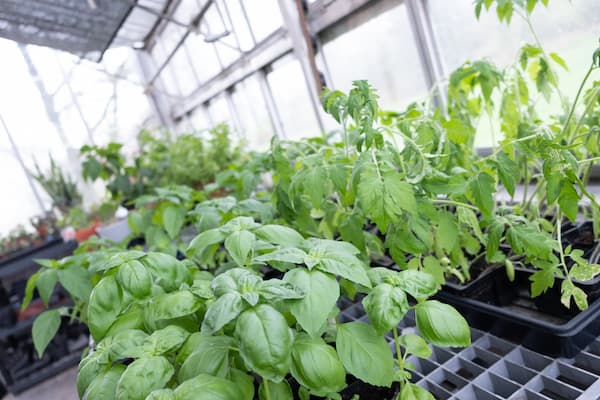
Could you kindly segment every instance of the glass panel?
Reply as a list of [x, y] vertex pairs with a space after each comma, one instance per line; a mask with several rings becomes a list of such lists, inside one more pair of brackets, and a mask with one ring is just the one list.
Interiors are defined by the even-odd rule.
[[262, 95], [259, 81], [256, 75], [252, 75], [236, 85], [232, 94], [232, 98], [242, 127], [242, 134], [250, 148], [258, 150], [265, 150], [269, 147], [271, 138], [274, 134], [266, 103]]
[[190, 117], [191, 123], [195, 130], [199, 130], [210, 129], [213, 125], [209, 119], [206, 109], [202, 106], [195, 108]]
[[233, 129], [233, 124], [232, 120], [224, 93], [210, 100], [208, 107], [208, 110], [210, 114], [211, 118], [215, 125], [221, 123], [225, 122], [229, 124]]
[[[482, 11], [479, 21], [475, 16], [472, 0], [461, 0], [450, 3], [442, 0], [428, 0], [428, 6], [447, 74], [468, 60], [486, 58], [503, 67], [517, 61], [518, 48], [527, 43], [534, 44], [535, 40], [526, 23], [515, 13], [509, 26], [498, 21], [495, 9]], [[568, 98], [573, 99], [582, 78], [591, 61], [591, 55], [598, 44], [598, 26], [600, 26], [600, 3], [596, 0], [580, 0], [575, 2], [550, 2], [548, 8], [538, 5], [532, 14], [532, 23], [546, 51], [558, 53], [567, 63], [570, 71], [565, 71], [554, 63], [554, 69], [558, 75], [561, 90]], [[486, 118], [482, 118], [476, 141], [477, 146], [492, 146], [491, 132]], [[555, 97], [551, 103], [539, 102], [539, 110], [543, 113], [560, 111], [559, 99]], [[502, 140], [502, 135], [496, 127], [496, 137]]]
[[257, 42], [260, 42], [276, 30], [281, 27], [283, 23], [281, 13], [278, 2], [278, 0], [242, 0], [245, 9], [254, 35]]
[[317, 120], [311, 105], [309, 94], [300, 64], [293, 55], [286, 55], [273, 64], [273, 69], [267, 76], [270, 87], [283, 124], [285, 137], [293, 140], [301, 138], [317, 136], [320, 134]]
[[244, 16], [240, 0], [232, 0], [228, 1], [222, 1], [229, 13], [231, 20], [231, 24], [236, 33], [240, 48], [244, 51], [250, 50], [254, 45], [252, 34]]
[[[441, 52], [446, 65], [447, 72], [451, 71], [467, 60], [488, 58], [502, 66], [511, 63], [515, 60], [517, 50], [525, 43], [534, 43], [533, 36], [522, 19], [514, 13], [510, 26], [499, 23], [494, 9], [482, 12], [479, 21], [475, 16], [472, 0], [458, 0], [451, 3], [444, 0], [428, 0], [428, 6]], [[548, 52], [556, 52], [565, 59], [571, 70], [569, 74], [577, 81], [583, 74], [577, 73], [588, 68], [593, 50], [598, 46], [598, 26], [600, 26], [600, 3], [596, 0], [579, 0], [574, 2], [560, 1], [550, 2], [548, 7], [539, 6], [535, 8], [532, 17], [532, 23], [543, 45]]]
[[191, 59], [198, 77], [201, 83], [205, 82], [216, 75], [222, 70], [214, 48], [212, 44], [206, 43], [203, 36], [192, 33], [186, 41], [186, 45], [188, 46]]
[[353, 80], [366, 79], [379, 91], [381, 107], [391, 109], [399, 109], [420, 97], [427, 95], [428, 89], [405, 4], [399, 4], [388, 10], [375, 8], [384, 6], [376, 4], [371, 8], [330, 29], [322, 35], [323, 51], [333, 82], [327, 82], [336, 89], [346, 92], [350, 89]]

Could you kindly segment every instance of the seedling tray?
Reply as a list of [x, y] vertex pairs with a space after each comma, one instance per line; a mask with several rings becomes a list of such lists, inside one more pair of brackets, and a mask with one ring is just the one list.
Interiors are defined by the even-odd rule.
[[[503, 399], [518, 400], [598, 400], [600, 396], [600, 337], [594, 337], [590, 343], [571, 357], [552, 358], [523, 346], [503, 339], [482, 330], [471, 328], [472, 345], [466, 348], [443, 348], [431, 345], [432, 353], [430, 359], [420, 359], [411, 355], [406, 360], [416, 366], [411, 378], [412, 382], [430, 391], [437, 400], [499, 400]], [[351, 304], [350, 300], [342, 300], [340, 318], [341, 322], [350, 322], [356, 320], [366, 321], [367, 317], [360, 303]], [[400, 324], [399, 329], [401, 334], [416, 332], [414, 314], [410, 311]], [[390, 348], [394, 348], [392, 337], [388, 337]]]
[[538, 352], [551, 356], [573, 357], [600, 334], [600, 298], [590, 304], [589, 308], [572, 317], [561, 318], [537, 311], [534, 302], [526, 296], [519, 297], [508, 306], [501, 306], [490, 304], [440, 291], [437, 296], [440, 300], [455, 306], [469, 322], [471, 326], [490, 332], [498, 336], [506, 338]]

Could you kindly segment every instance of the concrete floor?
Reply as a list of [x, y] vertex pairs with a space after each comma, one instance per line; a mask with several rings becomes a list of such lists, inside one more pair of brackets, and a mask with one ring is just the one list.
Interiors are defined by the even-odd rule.
[[74, 367], [54, 377], [49, 379], [30, 389], [16, 396], [11, 394], [6, 396], [1, 400], [78, 400], [76, 388], [77, 367]]

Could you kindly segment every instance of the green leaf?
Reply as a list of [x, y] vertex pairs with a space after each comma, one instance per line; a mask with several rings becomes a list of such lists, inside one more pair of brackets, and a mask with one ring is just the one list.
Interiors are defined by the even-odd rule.
[[568, 71], [569, 69], [564, 59], [560, 57], [557, 53], [553, 52], [552, 52], [548, 54], [551, 58], [565, 70]]
[[90, 297], [87, 311], [88, 327], [94, 339], [98, 342], [102, 339], [107, 331], [120, 313], [123, 306], [123, 293], [121, 287], [118, 285], [114, 276], [106, 276], [101, 280], [92, 291]]
[[191, 334], [184, 329], [175, 325], [170, 325], [162, 329], [153, 332], [150, 336], [146, 338], [143, 345], [143, 349], [146, 354], [152, 356], [157, 356], [175, 352], [181, 347], [190, 335]]
[[254, 378], [248, 374], [237, 369], [231, 369], [229, 378], [235, 383], [239, 390], [241, 394], [240, 400], [253, 400], [255, 393], [254, 382]]
[[158, 389], [153, 391], [147, 396], [145, 400], [175, 400], [175, 396], [173, 391], [170, 389]]
[[438, 285], [434, 276], [426, 272], [413, 269], [410, 269], [399, 272], [396, 276], [394, 283], [396, 285], [416, 299], [422, 299], [433, 296], [438, 291]]
[[451, 306], [440, 302], [436, 300], [429, 300], [418, 304], [415, 308], [416, 321], [419, 331], [424, 338], [434, 345], [445, 347], [464, 347], [469, 346], [471, 342], [469, 326], [464, 318]]
[[30, 276], [27, 282], [25, 289], [25, 294], [21, 306], [21, 311], [25, 310], [29, 305], [33, 297], [37, 282], [38, 279], [41, 273], [41, 270]]
[[553, 287], [555, 278], [553, 269], [543, 269], [537, 271], [530, 276], [531, 286], [531, 297], [536, 297], [545, 292], [549, 288]]
[[92, 290], [89, 272], [83, 267], [79, 265], [72, 265], [65, 269], [58, 270], [58, 278], [62, 286], [74, 297], [84, 300], [88, 299]]
[[227, 336], [201, 336], [196, 344], [193, 352], [185, 359], [178, 374], [178, 380], [181, 382], [195, 377], [201, 374], [205, 374], [225, 378], [229, 372], [229, 349], [234, 346], [234, 340]]
[[143, 356], [143, 346], [144, 342], [148, 336], [148, 334], [141, 330], [137, 329], [127, 329], [129, 330], [124, 330], [117, 333], [112, 337], [112, 342], [108, 350], [110, 354], [110, 359], [115, 361], [127, 358], [139, 358]]
[[238, 316], [246, 306], [243, 302], [241, 295], [237, 292], [230, 292], [223, 295], [210, 305], [203, 320], [201, 332], [206, 335], [210, 335], [220, 330], [224, 326]]
[[242, 397], [240, 390], [236, 384], [229, 380], [204, 374], [200, 374], [194, 378], [187, 380], [182, 383], [174, 390], [175, 396], [175, 400], [240, 400]]
[[286, 321], [282, 314], [269, 305], [262, 304], [241, 313], [237, 321], [235, 334], [239, 341], [240, 354], [244, 361], [247, 368], [267, 379], [280, 383], [289, 371], [291, 361], [291, 354], [292, 336]]
[[422, 337], [414, 334], [405, 334], [399, 337], [399, 341], [400, 345], [404, 347], [407, 352], [421, 358], [427, 359], [431, 356], [432, 352], [431, 348], [430, 348]]
[[580, 198], [577, 192], [570, 183], [565, 182], [562, 186], [558, 200], [561, 209], [566, 216], [573, 222], [576, 220], [578, 212], [578, 203]]
[[164, 253], [154, 252], [149, 252], [142, 258], [140, 260], [152, 274], [156, 279], [156, 283], [162, 287], [165, 291], [170, 292], [178, 289], [184, 283], [191, 284], [192, 282], [191, 274], [183, 263], [172, 256]]
[[509, 194], [514, 197], [515, 186], [517, 180], [520, 175], [518, 165], [504, 152], [500, 152], [496, 157], [498, 174], [500, 181], [504, 186]]
[[[107, 366], [99, 361], [102, 356], [101, 352], [96, 351], [90, 354], [80, 361], [78, 368], [76, 385], [79, 398], [83, 398], [85, 392], [91, 383]], [[114, 390], [113, 395], [114, 397]]]
[[566, 279], [562, 281], [561, 290], [561, 302], [565, 307], [570, 308], [571, 298], [573, 298], [577, 306], [580, 310], [584, 310], [588, 308], [588, 304], [587, 297], [586, 293], [580, 288], [575, 286], [570, 280]]
[[259, 386], [258, 395], [259, 400], [272, 400], [276, 399], [287, 400], [293, 400], [292, 390], [287, 381], [275, 382], [269, 381], [266, 385], [264, 378]]
[[220, 229], [216, 228], [205, 231], [196, 236], [190, 243], [186, 250], [186, 254], [190, 256], [204, 264], [206, 264], [211, 254], [210, 250], [227, 237], [227, 234]]
[[283, 262], [297, 264], [302, 264], [304, 260], [307, 255], [307, 253], [297, 248], [282, 248], [276, 250], [254, 258], [253, 262], [257, 263], [270, 262]]
[[302, 268], [297, 268], [287, 272], [284, 277], [284, 281], [292, 284], [304, 292], [304, 298], [290, 301], [290, 311], [303, 329], [313, 337], [319, 336], [322, 332], [331, 311], [335, 306], [340, 294], [338, 282], [332, 276], [316, 270], [308, 271]]
[[436, 240], [442, 248], [448, 253], [449, 253], [455, 248], [458, 243], [459, 234], [458, 229], [458, 225], [455, 218], [453, 214], [446, 212], [440, 212], [438, 220], [438, 228], [436, 232]]
[[48, 306], [48, 303], [58, 279], [58, 275], [57, 270], [53, 269], [46, 269], [41, 271], [41, 272], [37, 279], [37, 288], [41, 298], [45, 306]]
[[114, 400], [116, 397], [116, 389], [118, 382], [126, 368], [125, 366], [116, 364], [109, 369], [96, 376], [90, 384], [83, 397], [89, 400]]
[[391, 222], [396, 222], [401, 214], [405, 211], [412, 213], [416, 213], [417, 205], [412, 186], [404, 180], [400, 174], [394, 169], [387, 168], [381, 172], [377, 164], [367, 163], [362, 168], [358, 185], [357, 194], [359, 202], [365, 214], [370, 214], [372, 219], [377, 225], [381, 232], [386, 233], [388, 226]]
[[287, 282], [277, 279], [271, 279], [260, 283], [258, 291], [261, 296], [267, 300], [282, 300], [301, 299], [305, 296], [305, 292], [298, 287]]
[[181, 207], [174, 205], [169, 205], [163, 209], [162, 213], [162, 217], [163, 225], [167, 233], [171, 239], [175, 239], [179, 234], [184, 224], [185, 220], [185, 210]]
[[346, 372], [336, 352], [332, 346], [327, 344], [320, 338], [312, 338], [305, 334], [300, 333], [296, 336], [292, 350], [292, 357], [291, 374], [301, 385], [311, 390], [311, 393], [317, 396], [326, 396], [332, 393], [337, 393], [343, 389], [346, 385], [345, 379]]
[[409, 382], [404, 384], [400, 393], [399, 400], [435, 400], [435, 397], [429, 392], [425, 389], [415, 384]]
[[446, 135], [448, 139], [452, 142], [456, 144], [462, 145], [467, 143], [475, 134], [475, 130], [472, 126], [468, 125], [461, 120], [456, 118], [451, 119], [443, 122], [442, 125], [446, 130]]
[[116, 400], [133, 400], [144, 399], [154, 390], [163, 388], [169, 381], [174, 373], [174, 368], [165, 357], [159, 356], [151, 357], [141, 358], [128, 365], [126, 369], [121, 376], [116, 387]]
[[553, 250], [552, 246], [553, 242], [549, 235], [538, 231], [534, 226], [528, 225], [513, 225], [506, 231], [506, 240], [511, 246], [514, 252], [520, 255], [526, 254], [528, 257], [540, 259], [548, 259], [551, 255]]
[[140, 261], [136, 260], [131, 260], [120, 266], [116, 275], [117, 282], [126, 290], [137, 299], [142, 299], [151, 295], [152, 278], [150, 273]]
[[49, 310], [42, 313], [34, 320], [32, 328], [32, 334], [33, 342], [39, 358], [41, 358], [46, 348], [57, 332], [61, 323], [61, 316], [59, 310], [53, 309], [55, 310]]
[[360, 253], [357, 249], [349, 243], [326, 240], [316, 240], [309, 242], [315, 244], [310, 248], [309, 255], [305, 260], [306, 264], [311, 269], [314, 264], [321, 270], [336, 275], [338, 275], [351, 281], [365, 286], [370, 288], [370, 281], [366, 273], [366, 267], [354, 254]]
[[253, 231], [259, 239], [275, 244], [288, 247], [294, 247], [302, 245], [304, 238], [295, 230], [286, 226], [276, 225], [265, 225]]
[[150, 302], [145, 305], [144, 312], [144, 319], [145, 323], [148, 323], [148, 317], [152, 316], [152, 322], [183, 317], [195, 313], [203, 305], [202, 301], [189, 291], [180, 291], [176, 292], [162, 294], [151, 299]]
[[228, 253], [239, 267], [244, 267], [249, 254], [252, 250], [257, 237], [253, 233], [246, 230], [242, 230], [240, 231], [236, 231], [229, 235], [225, 241], [224, 246]]
[[569, 272], [569, 277], [576, 280], [581, 281], [587, 281], [592, 279], [597, 276], [600, 272], [600, 265], [596, 264], [577, 264], [572, 266]]
[[471, 180], [468, 187], [467, 196], [474, 204], [478, 206], [483, 215], [488, 217], [491, 216], [494, 205], [494, 200], [493, 195], [496, 191], [494, 179], [488, 174], [484, 172], [481, 172]]
[[382, 335], [398, 325], [408, 310], [409, 306], [406, 294], [401, 289], [386, 283], [381, 283], [374, 288], [362, 301], [366, 312], [373, 326], [379, 335]]
[[359, 379], [372, 385], [389, 387], [393, 381], [394, 369], [394, 361], [392, 353], [383, 336], [379, 336], [375, 330], [370, 325], [360, 322], [352, 322], [338, 325], [336, 344], [336, 348], [341, 361], [347, 371]]
[[494, 220], [489, 227], [488, 232], [488, 242], [486, 248], [486, 260], [489, 262], [499, 250], [500, 243], [504, 232], [504, 224], [498, 220]]

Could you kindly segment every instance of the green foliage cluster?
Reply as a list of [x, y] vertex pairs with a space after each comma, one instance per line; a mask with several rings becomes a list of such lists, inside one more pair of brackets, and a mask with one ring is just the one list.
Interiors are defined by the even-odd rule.
[[[88, 324], [95, 345], [80, 363], [77, 386], [79, 395], [90, 400], [228, 399], [284, 400], [314, 396], [340, 400], [348, 374], [377, 387], [399, 383], [398, 399], [434, 399], [428, 391], [410, 382], [412, 366], [406, 356], [430, 357], [431, 345], [457, 347], [471, 344], [467, 323], [455, 309], [432, 298], [449, 277], [465, 282], [472, 278], [471, 263], [476, 258], [504, 268], [512, 280], [516, 268], [532, 268], [531, 295], [538, 296], [561, 280], [562, 304], [586, 309], [588, 299], [576, 283], [596, 277], [600, 269], [562, 241], [562, 223], [592, 216], [599, 234], [600, 206], [585, 189], [591, 165], [600, 160], [599, 140], [600, 88], [597, 81], [585, 87], [600, 62], [597, 51], [574, 101], [569, 103], [560, 92], [554, 68], [565, 66], [560, 56], [546, 53], [538, 43], [522, 47], [516, 64], [501, 69], [486, 60], [465, 63], [449, 77], [447, 109], [431, 109], [429, 102], [412, 104], [402, 112], [381, 112], [376, 91], [365, 81], [356, 81], [348, 94], [325, 89], [322, 97], [323, 107], [341, 126], [339, 135], [292, 142], [274, 139], [270, 150], [247, 161], [237, 157], [214, 160], [224, 164], [198, 191], [182, 185], [145, 190], [129, 220], [133, 232], [144, 235], [150, 251], [126, 250], [120, 245], [97, 241], [83, 245], [74, 255], [58, 261], [42, 260], [43, 268], [28, 281], [25, 307], [36, 289], [46, 303], [58, 282], [72, 295], [74, 306], [47, 311], [34, 322], [32, 337], [41, 355], [66, 315]], [[528, 20], [538, 1], [476, 0], [476, 14], [495, 5], [499, 18], [509, 23], [514, 13]], [[498, 122], [504, 136], [486, 157], [478, 154], [473, 142], [482, 118]], [[136, 168], [167, 170], [172, 161], [164, 143], [148, 140], [145, 145], [150, 149]], [[115, 177], [129, 174], [114, 145], [99, 167], [89, 158], [96, 176]], [[361, 300], [369, 322], [343, 322], [338, 307], [341, 295]], [[563, 113], [546, 119], [539, 116], [536, 98], [548, 99], [560, 96]], [[398, 325], [408, 312], [415, 314], [418, 333], [398, 332]], [[400, 268], [370, 267], [371, 258], [388, 253]], [[261, 175], [270, 174], [273, 187], [261, 188]], [[188, 162], [194, 155], [182, 149], [172, 152]], [[517, 196], [517, 185], [535, 189]], [[198, 232], [190, 241], [184, 236], [189, 228]], [[300, 385], [297, 393], [292, 394], [291, 377]], [[387, 344], [386, 335], [393, 337], [394, 351]], [[186, 257], [183, 261], [173, 257], [178, 251]], [[503, 190], [511, 201], [498, 197]]]
[[83, 175], [84, 179], [93, 181], [99, 179], [105, 181], [113, 199], [125, 201], [131, 201], [142, 195], [150, 193], [156, 188], [171, 185], [184, 185], [199, 188], [214, 181], [219, 172], [244, 159], [240, 147], [233, 145], [227, 124], [221, 124], [208, 131], [174, 136], [160, 136], [148, 131], [142, 131], [139, 138], [140, 146], [139, 154], [129, 163], [122, 151], [122, 145], [117, 143], [109, 143], [106, 147], [84, 145], [81, 150]]
[[34, 160], [35, 172], [30, 171], [29, 173], [40, 185], [50, 197], [52, 201], [53, 207], [57, 208], [64, 216], [68, 210], [81, 204], [82, 198], [78, 190], [75, 182], [70, 176], [65, 173], [55, 161], [52, 156], [49, 156], [50, 166], [48, 172], [43, 172], [36, 161]]

